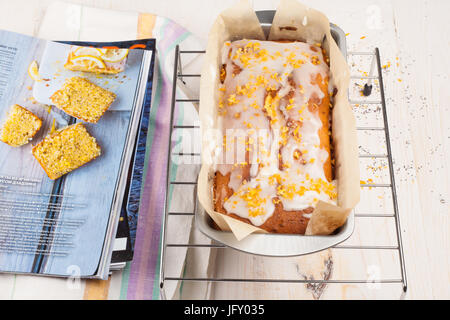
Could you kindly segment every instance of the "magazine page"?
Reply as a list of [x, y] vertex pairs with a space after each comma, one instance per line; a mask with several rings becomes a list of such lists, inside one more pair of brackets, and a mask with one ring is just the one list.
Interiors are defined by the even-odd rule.
[[0, 217], [3, 222], [0, 228], [0, 272], [19, 272], [61, 276], [76, 275], [82, 277], [99, 275], [104, 277], [111, 257], [112, 244], [123, 202], [124, 192], [144, 103], [149, 104], [147, 84], [152, 75], [153, 57], [154, 40], [145, 40], [115, 43], [64, 43], [42, 40], [10, 32], [0, 31]]

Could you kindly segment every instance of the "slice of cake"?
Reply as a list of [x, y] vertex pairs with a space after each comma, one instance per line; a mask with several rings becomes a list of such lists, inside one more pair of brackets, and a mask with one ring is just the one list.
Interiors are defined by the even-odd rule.
[[81, 122], [58, 131], [53, 134], [48, 136], [41, 142], [32, 149], [32, 153], [47, 174], [50, 179], [54, 180], [76, 169], [98, 157], [101, 153], [101, 148], [97, 143], [95, 138], [89, 134], [85, 127]]
[[24, 108], [18, 105], [13, 105], [10, 110], [9, 115], [3, 125], [1, 129], [0, 137], [0, 141], [14, 147], [19, 147], [24, 145], [28, 143], [36, 134], [40, 129], [42, 125], [42, 121], [35, 115], [31, 112]]
[[57, 107], [72, 116], [87, 122], [96, 123], [110, 106], [116, 98], [115, 94], [94, 84], [88, 80], [80, 77], [73, 77], [66, 80], [62, 88], [54, 93], [50, 98], [55, 105]]

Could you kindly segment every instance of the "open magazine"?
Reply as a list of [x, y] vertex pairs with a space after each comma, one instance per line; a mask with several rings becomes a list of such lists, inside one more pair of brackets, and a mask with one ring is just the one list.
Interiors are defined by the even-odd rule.
[[111, 260], [116, 264], [132, 259], [133, 233], [139, 207], [146, 138], [152, 90], [155, 39], [107, 43], [77, 42], [53, 42], [0, 30], [0, 272], [29, 273], [56, 276], [74, 276], [106, 279], [111, 267]]

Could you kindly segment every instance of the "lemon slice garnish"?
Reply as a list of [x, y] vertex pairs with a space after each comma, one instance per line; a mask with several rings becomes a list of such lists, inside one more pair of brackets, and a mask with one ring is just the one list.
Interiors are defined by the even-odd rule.
[[41, 81], [42, 79], [39, 73], [39, 70], [37, 62], [35, 60], [31, 62], [28, 69], [28, 73], [31, 78], [35, 81]]
[[84, 66], [88, 68], [104, 68], [106, 67], [103, 61], [99, 58], [95, 56], [89, 55], [82, 55], [74, 57], [70, 60], [73, 64]]
[[76, 56], [84, 56], [86, 55], [99, 57], [103, 55], [103, 53], [100, 49], [96, 48], [88, 47], [79, 47], [72, 53]]
[[127, 49], [107, 49], [105, 53], [101, 56], [102, 60], [113, 63], [118, 62], [126, 58], [128, 54], [129, 50]]

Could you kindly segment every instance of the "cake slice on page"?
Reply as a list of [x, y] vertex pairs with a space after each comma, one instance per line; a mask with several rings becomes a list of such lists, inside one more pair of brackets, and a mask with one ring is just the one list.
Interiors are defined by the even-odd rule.
[[73, 77], [66, 80], [62, 88], [54, 93], [50, 98], [57, 108], [61, 109], [68, 114], [74, 117], [90, 123], [97, 123], [102, 116], [115, 100], [116, 96], [115, 94], [94, 84], [88, 80], [80, 77]]
[[24, 108], [19, 105], [13, 105], [9, 111], [9, 115], [0, 130], [0, 141], [1, 141], [13, 147], [19, 147], [24, 145], [31, 141], [31, 140], [36, 134], [40, 130], [42, 123], [41, 119], [28, 110]]

